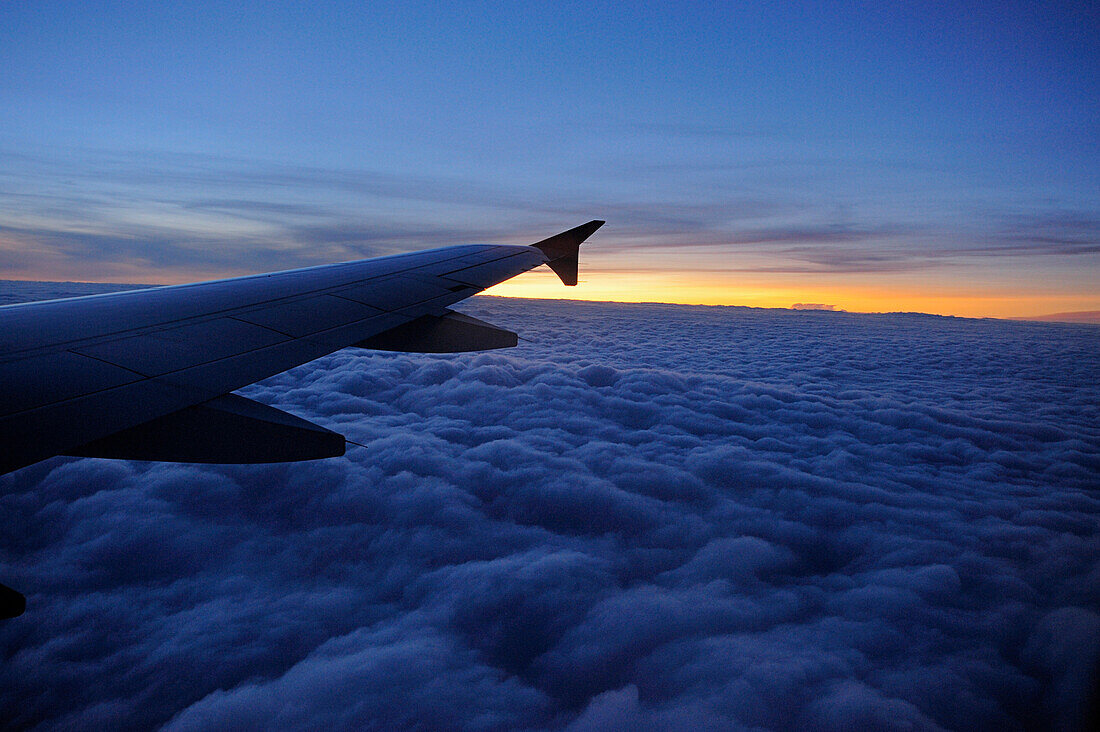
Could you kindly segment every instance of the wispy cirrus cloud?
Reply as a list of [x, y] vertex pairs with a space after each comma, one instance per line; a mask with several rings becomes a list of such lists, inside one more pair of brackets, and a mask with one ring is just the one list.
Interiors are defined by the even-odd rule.
[[[300, 266], [457, 243], [533, 241], [577, 221], [597, 217], [610, 221], [594, 251], [597, 269], [631, 271], [678, 269], [688, 275], [752, 273], [784, 275], [909, 274], [935, 269], [946, 272], [974, 261], [1001, 257], [1096, 256], [1100, 223], [1087, 211], [1048, 206], [1024, 213], [980, 209], [957, 230], [945, 220], [919, 221], [878, 208], [861, 214], [850, 205], [824, 204], [804, 187], [777, 195], [773, 171], [752, 165], [729, 169], [699, 163], [702, 180], [693, 181], [689, 162], [673, 173], [649, 173], [658, 179], [671, 174], [671, 182], [626, 198], [621, 187], [593, 191], [591, 181], [578, 191], [527, 180], [516, 186], [482, 180], [349, 169], [335, 169], [198, 155], [83, 152], [63, 162], [56, 157], [3, 153], [6, 170], [0, 174], [0, 261], [4, 276], [172, 281]], [[769, 183], [754, 186], [754, 167]], [[688, 250], [692, 256], [676, 258], [676, 252]], [[604, 176], [628, 175], [611, 169]]]
[[1063, 256], [1094, 255], [1100, 253], [1100, 217], [1083, 211], [1056, 209], [1007, 213], [1003, 212], [996, 216], [997, 224], [987, 240], [965, 248], [966, 253], [982, 256]]

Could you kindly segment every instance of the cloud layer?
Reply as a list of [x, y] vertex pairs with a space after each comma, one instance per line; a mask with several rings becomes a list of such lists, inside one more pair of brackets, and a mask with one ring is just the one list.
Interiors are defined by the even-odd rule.
[[2, 581], [28, 593], [28, 615], [0, 626], [0, 718], [40, 728], [167, 726], [171, 730], [226, 728], [680, 729], [1021, 728], [1074, 723], [1083, 709], [1100, 648], [1100, 493], [1100, 344], [1094, 327], [897, 315], [484, 299], [463, 309], [530, 338], [513, 351], [443, 357], [344, 351], [249, 388], [244, 393], [339, 430], [357, 443], [344, 459], [285, 465], [212, 467], [58, 459], [0, 478]]
[[[1019, 262], [1025, 260], [1063, 293], [1088, 298], [1100, 248], [1100, 221], [1094, 201], [1048, 195], [1026, 200], [974, 201], [970, 185], [945, 193], [941, 175], [927, 181], [904, 164], [860, 160], [809, 159], [797, 164], [775, 152], [716, 151], [705, 161], [639, 162], [637, 150], [676, 149], [647, 138], [632, 145], [628, 153], [573, 163], [554, 176], [543, 168], [498, 178], [415, 175], [384, 169], [312, 166], [200, 154], [83, 150], [24, 152], [0, 145], [0, 267], [9, 277], [181, 282], [395, 253], [454, 243], [524, 243], [597, 216], [613, 224], [601, 233], [601, 246], [586, 253], [599, 268], [617, 272], [675, 270], [694, 283], [722, 274], [731, 285], [738, 274], [815, 275], [809, 282], [851, 286], [845, 275], [914, 276], [927, 287], [979, 284], [1017, 291]], [[838, 178], [860, 182], [854, 190], [838, 189]]]

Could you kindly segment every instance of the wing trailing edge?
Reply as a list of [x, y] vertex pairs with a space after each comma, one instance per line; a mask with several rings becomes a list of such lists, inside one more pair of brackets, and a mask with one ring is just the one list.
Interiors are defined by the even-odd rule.
[[577, 286], [578, 278], [579, 246], [606, 222], [601, 220], [594, 220], [531, 245], [543, 252], [547, 259], [547, 264], [559, 277], [566, 286]]

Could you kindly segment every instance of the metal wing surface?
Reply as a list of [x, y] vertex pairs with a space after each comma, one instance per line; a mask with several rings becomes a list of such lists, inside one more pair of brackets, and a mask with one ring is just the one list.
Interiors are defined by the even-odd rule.
[[229, 392], [348, 346], [435, 353], [514, 346], [516, 335], [446, 309], [450, 305], [541, 264], [549, 264], [567, 284], [576, 284], [577, 247], [604, 222], [594, 221], [530, 246], [470, 245], [239, 278], [0, 307], [0, 472], [7, 472], [58, 454], [153, 460], [232, 463], [310, 459], [344, 454], [344, 438], [319, 426]]

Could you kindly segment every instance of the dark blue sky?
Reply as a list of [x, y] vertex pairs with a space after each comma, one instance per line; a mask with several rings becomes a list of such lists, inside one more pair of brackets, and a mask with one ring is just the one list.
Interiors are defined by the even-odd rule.
[[[588, 253], [587, 279], [575, 296], [778, 305], [817, 299], [853, 309], [907, 309], [995, 315], [1100, 309], [1100, 92], [1100, 14], [1093, 8], [1063, 4], [792, 4], [742, 7], [724, 3], [592, 4], [233, 3], [171, 5], [136, 3], [17, 3], [0, 8], [0, 162], [0, 277], [176, 281], [464, 241], [526, 241], [598, 216], [611, 222]], [[512, 287], [515, 293], [555, 294], [551, 278], [533, 275]]]

